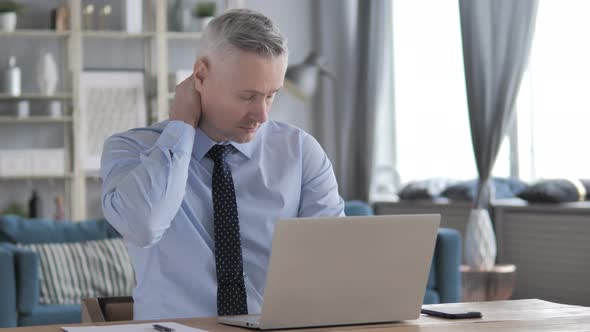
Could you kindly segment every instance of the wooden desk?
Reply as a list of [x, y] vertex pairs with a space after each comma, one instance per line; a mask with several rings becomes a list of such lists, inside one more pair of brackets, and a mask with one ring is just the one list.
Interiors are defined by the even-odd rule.
[[[486, 331], [590, 331], [590, 307], [567, 305], [532, 299], [533, 300], [522, 300], [431, 305], [424, 306], [430, 308], [458, 308], [481, 311], [483, 315], [483, 319], [452, 320], [423, 316], [415, 321], [407, 321], [389, 324], [378, 324], [323, 328], [290, 330], [294, 331], [342, 331], [365, 332], [417, 332]], [[201, 318], [166, 320], [176, 322], [208, 331], [219, 332], [242, 332], [250, 330], [241, 328], [225, 326], [217, 323], [216, 318]], [[0, 329], [3, 332], [61, 332], [60, 325]], [[93, 325], [121, 324], [126, 322], [118, 322], [116, 323], [102, 323]], [[80, 325], [91, 325], [89, 324], [76, 324]]]

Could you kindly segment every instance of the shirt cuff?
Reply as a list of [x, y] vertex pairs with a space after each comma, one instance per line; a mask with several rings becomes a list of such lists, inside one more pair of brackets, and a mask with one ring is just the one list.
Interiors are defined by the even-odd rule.
[[182, 121], [176, 120], [171, 120], [166, 126], [155, 144], [162, 148], [171, 150], [177, 152], [191, 153], [193, 147], [196, 131], [194, 127]]

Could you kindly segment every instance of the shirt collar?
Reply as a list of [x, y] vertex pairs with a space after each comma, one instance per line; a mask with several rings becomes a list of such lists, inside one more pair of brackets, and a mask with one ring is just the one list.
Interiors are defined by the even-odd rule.
[[[199, 128], [197, 128], [195, 134], [195, 140], [193, 148], [193, 154], [197, 160], [201, 161], [203, 158], [212, 147], [218, 143], [213, 140], [209, 137]], [[259, 136], [261, 135], [261, 131], [265, 124], [262, 124], [259, 128], [253, 140], [249, 142], [245, 143], [238, 143], [231, 141], [224, 142], [220, 144], [232, 144], [236, 150], [243, 154], [243, 155], [249, 159], [251, 158], [257, 141]]]

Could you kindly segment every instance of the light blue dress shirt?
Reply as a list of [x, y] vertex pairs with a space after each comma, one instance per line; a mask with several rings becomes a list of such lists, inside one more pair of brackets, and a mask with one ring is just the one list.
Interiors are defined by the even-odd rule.
[[[217, 314], [216, 294], [217, 288], [214, 249], [214, 232], [211, 187], [213, 161], [204, 156], [215, 143], [201, 131], [181, 121], [166, 121], [146, 128], [134, 129], [111, 137], [105, 142], [101, 165], [103, 211], [106, 218], [123, 236], [135, 269], [137, 284], [134, 293], [134, 319], [155, 319], [212, 316]], [[226, 158], [234, 180], [240, 225], [246, 290], [249, 314], [260, 313], [264, 293], [275, 223], [282, 218], [321, 216], [344, 216], [344, 203], [338, 192], [337, 184], [330, 161], [317, 141], [304, 131], [286, 124], [270, 121], [263, 124], [252, 141], [244, 144], [232, 143], [235, 148]]]

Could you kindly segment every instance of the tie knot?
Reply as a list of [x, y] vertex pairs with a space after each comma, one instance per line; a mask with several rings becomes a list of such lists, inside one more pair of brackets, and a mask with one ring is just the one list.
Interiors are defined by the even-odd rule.
[[224, 161], [225, 157], [233, 148], [234, 147], [230, 144], [226, 145], [222, 145], [216, 144], [207, 152], [207, 156], [215, 162], [222, 161]]

